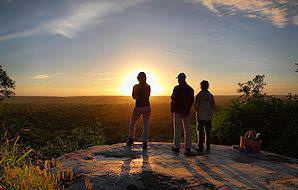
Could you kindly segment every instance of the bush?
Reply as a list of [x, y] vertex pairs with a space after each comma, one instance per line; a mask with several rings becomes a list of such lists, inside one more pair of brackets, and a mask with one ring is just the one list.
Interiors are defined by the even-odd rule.
[[70, 152], [81, 149], [85, 149], [91, 146], [100, 145], [104, 144], [105, 142], [105, 138], [103, 134], [103, 131], [101, 127], [101, 123], [97, 122], [92, 126], [84, 128], [76, 128], [72, 130], [71, 134], [63, 137], [58, 136], [53, 139], [54, 140], [49, 141], [43, 146], [40, 148], [41, 154], [45, 157], [43, 158], [49, 159], [53, 157], [57, 157], [64, 153]]
[[240, 98], [233, 103], [230, 107], [220, 109], [213, 122], [214, 126], [212, 130], [212, 138], [215, 143], [226, 144], [239, 144], [239, 136], [244, 134], [248, 130], [252, 129], [262, 134], [262, 141], [263, 139], [262, 147], [264, 150], [268, 150], [274, 152], [298, 157], [298, 138], [297, 140], [298, 132], [297, 128], [298, 120], [298, 100], [292, 97], [287, 99], [283, 99], [271, 96], [255, 96], [244, 99]]

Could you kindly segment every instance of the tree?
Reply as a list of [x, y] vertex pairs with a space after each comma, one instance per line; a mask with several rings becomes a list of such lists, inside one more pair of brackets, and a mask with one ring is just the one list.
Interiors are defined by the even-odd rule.
[[11, 79], [10, 79], [5, 70], [3, 70], [1, 64], [0, 67], [0, 101], [7, 97], [11, 97], [15, 95], [14, 91], [15, 87], [15, 81]]
[[263, 89], [266, 84], [264, 81], [265, 75], [256, 75], [255, 78], [249, 81], [241, 83], [238, 83], [239, 87], [240, 88], [236, 91], [239, 93], [247, 97], [251, 96], [260, 96]]

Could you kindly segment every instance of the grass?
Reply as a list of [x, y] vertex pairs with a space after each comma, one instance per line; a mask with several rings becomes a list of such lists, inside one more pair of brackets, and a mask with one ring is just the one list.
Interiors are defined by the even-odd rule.
[[[38, 160], [33, 164], [30, 153], [34, 152], [32, 149], [24, 148], [18, 143], [20, 136], [18, 135], [13, 139], [10, 140], [6, 137], [7, 133], [6, 131], [1, 139], [0, 150], [0, 189], [25, 190], [37, 189], [46, 190], [55, 190], [64, 189], [75, 178], [72, 169], [67, 168], [63, 169], [61, 162], [55, 162], [54, 158], [50, 161], [48, 160], [42, 161], [43, 160]], [[85, 183], [85, 189], [90, 190], [92, 189], [92, 184], [89, 178]]]

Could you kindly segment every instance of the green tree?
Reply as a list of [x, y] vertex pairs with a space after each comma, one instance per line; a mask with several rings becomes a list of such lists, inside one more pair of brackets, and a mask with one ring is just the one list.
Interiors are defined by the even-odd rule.
[[236, 91], [241, 94], [246, 97], [253, 96], [260, 96], [263, 89], [266, 84], [264, 81], [265, 75], [256, 75], [255, 78], [246, 82], [240, 83], [238, 83], [239, 87], [240, 88]]
[[0, 64], [0, 100], [1, 102], [4, 98], [13, 96], [15, 95], [14, 91], [15, 87], [15, 81], [9, 78], [9, 77], [6, 72], [2, 67]]

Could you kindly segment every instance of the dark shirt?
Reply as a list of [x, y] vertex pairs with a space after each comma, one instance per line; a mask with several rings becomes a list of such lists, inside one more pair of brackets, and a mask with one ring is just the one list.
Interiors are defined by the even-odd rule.
[[190, 111], [194, 101], [194, 91], [185, 81], [185, 83], [177, 85], [174, 89], [171, 98], [171, 113], [175, 113], [173, 112], [183, 115], [189, 115], [190, 113]]
[[138, 107], [143, 107], [150, 106], [149, 98], [150, 96], [151, 90], [149, 85], [145, 83], [146, 84], [138, 84], [133, 87], [132, 97], [136, 100], [136, 102], [135, 106]]

